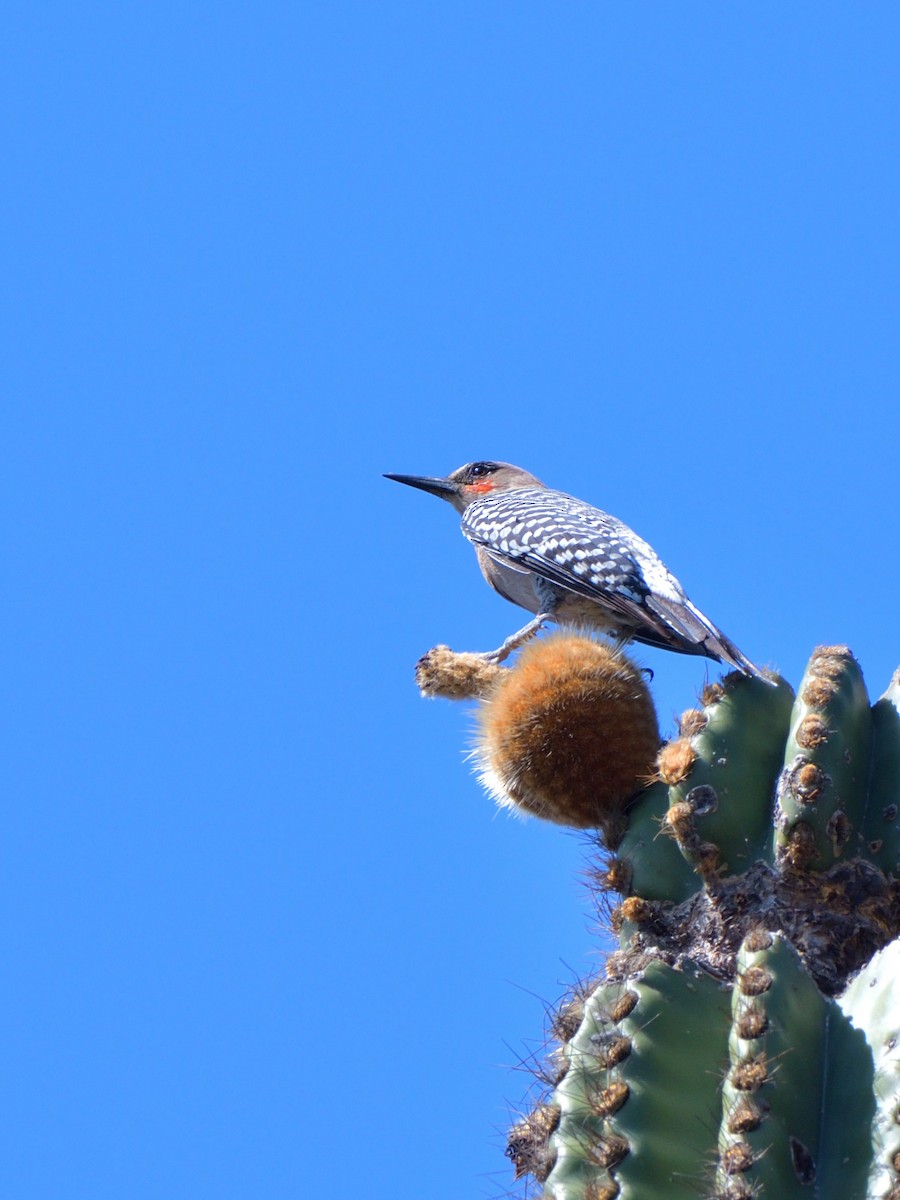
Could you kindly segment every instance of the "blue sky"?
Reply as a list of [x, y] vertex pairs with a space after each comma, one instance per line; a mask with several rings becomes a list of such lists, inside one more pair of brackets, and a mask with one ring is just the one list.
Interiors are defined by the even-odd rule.
[[[420, 700], [411, 681], [414, 661], [433, 643], [486, 650], [518, 626], [521, 614], [487, 590], [446, 506], [382, 480], [381, 472], [444, 473], [472, 458], [506, 458], [622, 517], [653, 543], [699, 605], [756, 661], [775, 665], [795, 684], [817, 642], [848, 642], [877, 697], [900, 660], [897, 545], [900, 16], [895, 6], [418, 4], [53, 4], [6, 9], [2, 53], [3, 482], [7, 510], [4, 665], [6, 743], [0, 905], [3, 947], [0, 1193], [21, 1198], [280, 1200], [298, 1195], [500, 1196], [512, 1182], [502, 1132], [529, 1086], [516, 1061], [539, 1048], [545, 1005], [601, 958], [577, 835], [496, 814], [465, 763], [473, 716], [464, 706]], [[716, 666], [646, 650], [664, 729]]]

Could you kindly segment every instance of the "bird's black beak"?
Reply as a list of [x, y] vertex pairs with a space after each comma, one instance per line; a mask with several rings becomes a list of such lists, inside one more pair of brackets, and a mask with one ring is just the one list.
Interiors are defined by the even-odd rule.
[[444, 499], [450, 499], [458, 494], [460, 485], [447, 479], [399, 474], [385, 474], [384, 477], [419, 489]]

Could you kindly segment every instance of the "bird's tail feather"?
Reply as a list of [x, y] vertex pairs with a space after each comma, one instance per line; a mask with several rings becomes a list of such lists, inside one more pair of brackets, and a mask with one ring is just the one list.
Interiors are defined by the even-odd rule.
[[677, 647], [683, 652], [704, 655], [729, 665], [749, 676], [771, 682], [763, 672], [739, 650], [737, 646], [685, 597], [681, 603], [676, 604], [658, 597], [654, 597], [647, 601], [673, 634], [673, 641], [682, 641], [685, 645]]

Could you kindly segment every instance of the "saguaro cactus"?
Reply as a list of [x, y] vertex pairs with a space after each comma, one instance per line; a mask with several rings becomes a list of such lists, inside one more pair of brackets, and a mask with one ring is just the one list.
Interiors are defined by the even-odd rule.
[[512, 1128], [507, 1152], [532, 1193], [559, 1200], [791, 1199], [900, 1200], [900, 687], [899, 671], [883, 697], [871, 707], [858, 665], [845, 647], [818, 648], [794, 698], [788, 685], [729, 675], [681, 718], [679, 736], [652, 755], [656, 726], [641, 673], [594, 642], [548, 639], [475, 688], [483, 697], [480, 767], [495, 794], [559, 821], [598, 828], [598, 888], [620, 895], [612, 920], [619, 942], [598, 982], [577, 988], [552, 1023], [558, 1044], [548, 1057], [555, 1082], [541, 1102]]

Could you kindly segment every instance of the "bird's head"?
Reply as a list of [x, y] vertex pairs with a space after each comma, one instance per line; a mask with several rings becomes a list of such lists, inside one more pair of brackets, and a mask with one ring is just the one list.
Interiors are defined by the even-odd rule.
[[492, 494], [527, 487], [543, 487], [542, 482], [525, 470], [511, 464], [485, 460], [465, 464], [445, 478], [390, 474], [385, 477], [428, 492], [448, 501], [461, 514], [471, 502]]

